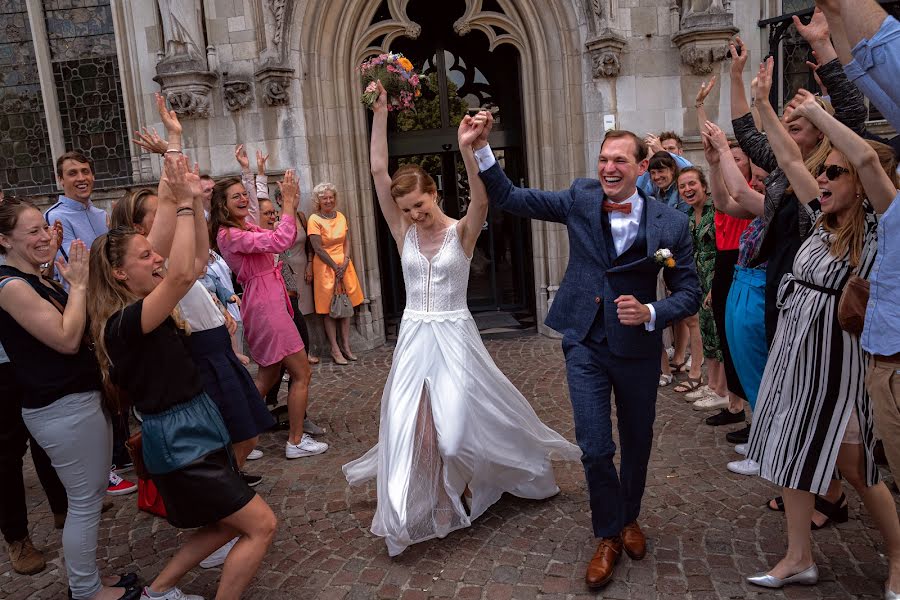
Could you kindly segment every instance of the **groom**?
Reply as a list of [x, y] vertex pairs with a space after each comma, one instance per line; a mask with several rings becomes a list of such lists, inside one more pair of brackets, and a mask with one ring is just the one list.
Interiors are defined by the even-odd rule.
[[[547, 317], [545, 324], [564, 335], [562, 340], [577, 440], [582, 451], [595, 535], [600, 543], [587, 569], [586, 584], [594, 590], [607, 584], [623, 549], [634, 561], [644, 558], [647, 540], [637, 524], [652, 444], [656, 400], [662, 350], [661, 336], [663, 328], [698, 312], [701, 298], [686, 215], [639, 192], [635, 181], [648, 169], [647, 145], [636, 135], [627, 131], [608, 131], [601, 147], [597, 179], [577, 179], [567, 191], [551, 192], [515, 187], [497, 163], [486, 138], [491, 122], [475, 146], [475, 153], [491, 203], [516, 215], [566, 224], [570, 256], [567, 270]], [[612, 436], [611, 395], [615, 396], [621, 452], [620, 475], [613, 464], [615, 448]], [[656, 302], [657, 276], [661, 268], [671, 296]], [[655, 257], [656, 250], [667, 250], [673, 255], [674, 266], [663, 266]]]

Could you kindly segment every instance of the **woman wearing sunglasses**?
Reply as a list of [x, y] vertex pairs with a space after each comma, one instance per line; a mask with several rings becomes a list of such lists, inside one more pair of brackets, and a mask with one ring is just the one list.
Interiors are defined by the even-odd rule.
[[751, 432], [748, 457], [760, 464], [760, 476], [782, 486], [788, 533], [787, 555], [769, 571], [748, 577], [749, 583], [776, 589], [788, 584], [816, 584], [819, 575], [811, 551], [810, 522], [815, 506], [815, 494], [825, 494], [835, 468], [856, 489], [884, 538], [889, 556], [890, 569], [885, 598], [900, 599], [900, 568], [900, 527], [891, 493], [879, 480], [873, 457], [874, 439], [871, 405], [864, 386], [865, 359], [858, 334], [842, 330], [837, 319], [837, 306], [844, 286], [851, 273], [867, 279], [877, 251], [877, 215], [884, 212], [897, 195], [896, 161], [889, 146], [864, 140], [829, 115], [809, 92], [802, 90], [794, 100], [796, 108], [788, 120], [804, 118], [825, 134], [834, 147], [814, 178], [805, 165], [799, 147], [779, 121], [767, 98], [772, 79], [773, 59], [760, 66], [758, 106], [774, 152], [804, 210], [815, 226], [796, 254], [792, 272], [783, 278], [778, 293], [780, 312], [776, 333], [759, 391], [755, 424]]

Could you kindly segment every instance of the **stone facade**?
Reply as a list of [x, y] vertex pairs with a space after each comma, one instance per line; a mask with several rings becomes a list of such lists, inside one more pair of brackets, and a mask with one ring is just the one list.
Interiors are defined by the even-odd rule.
[[[368, 168], [368, 127], [353, 67], [371, 53], [386, 49], [399, 37], [418, 37], [421, 27], [408, 15], [411, 7], [427, 0], [176, 0], [113, 0], [111, 5], [128, 131], [145, 125], [160, 128], [152, 96], [162, 88], [184, 118], [185, 151], [207, 172], [215, 176], [235, 173], [234, 145], [240, 142], [270, 154], [269, 167], [276, 179], [286, 168], [298, 169], [307, 213], [311, 210], [309, 190], [320, 181], [333, 181], [339, 190], [338, 207], [352, 223], [353, 256], [367, 299], [353, 330], [362, 348], [382, 344], [385, 336], [376, 237], [377, 216]], [[739, 29], [755, 63], [761, 58], [765, 34], [757, 20], [778, 13], [780, 1], [667, 0], [457, 0], [462, 15], [453, 26], [458, 35], [487, 36], [492, 48], [506, 43], [516, 48], [521, 58], [522, 114], [529, 185], [548, 189], [566, 187], [574, 177], [593, 175], [605, 127], [628, 128], [640, 133], [674, 130], [686, 137], [690, 157], [699, 158], [693, 99], [699, 84], [721, 68], [722, 52], [713, 47]], [[568, 249], [564, 227], [533, 221], [531, 240], [537, 320], [542, 321], [566, 268]], [[679, 46], [672, 39], [693, 22], [711, 15], [721, 31], [699, 50], [694, 36]], [[132, 148], [134, 183], [156, 181], [159, 173], [159, 160]], [[728, 126], [728, 77], [706, 103], [711, 117]], [[24, 0], [30, 12], [40, 11], [41, 0]], [[116, 187], [104, 195], [116, 197]]]

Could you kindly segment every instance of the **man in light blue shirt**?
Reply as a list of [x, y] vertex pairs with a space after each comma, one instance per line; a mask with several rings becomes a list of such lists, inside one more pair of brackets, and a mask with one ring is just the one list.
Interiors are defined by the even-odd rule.
[[861, 340], [863, 349], [871, 355], [866, 376], [866, 388], [872, 400], [876, 435], [883, 441], [886, 457], [893, 473], [900, 473], [900, 411], [900, 261], [900, 192], [881, 218], [878, 227], [878, 250], [870, 277], [870, 293]]
[[[89, 248], [95, 239], [108, 231], [108, 216], [105, 211], [94, 206], [90, 200], [94, 185], [93, 163], [90, 159], [78, 152], [67, 152], [58, 158], [56, 164], [58, 181], [63, 190], [56, 204], [45, 212], [45, 221], [52, 226], [57, 221], [61, 222], [63, 229], [63, 240], [59, 253], [62, 258], [67, 259], [70, 245], [75, 239], [81, 239]], [[68, 289], [68, 284], [63, 279], [64, 286]]]

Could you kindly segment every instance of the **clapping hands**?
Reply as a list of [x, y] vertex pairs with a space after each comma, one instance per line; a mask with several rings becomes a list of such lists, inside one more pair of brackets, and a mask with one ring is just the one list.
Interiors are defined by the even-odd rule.
[[82, 240], [74, 240], [70, 246], [68, 254], [68, 261], [64, 260], [60, 257], [55, 262], [59, 274], [68, 282], [71, 287], [79, 287], [83, 288], [87, 286], [89, 271], [89, 251]]

